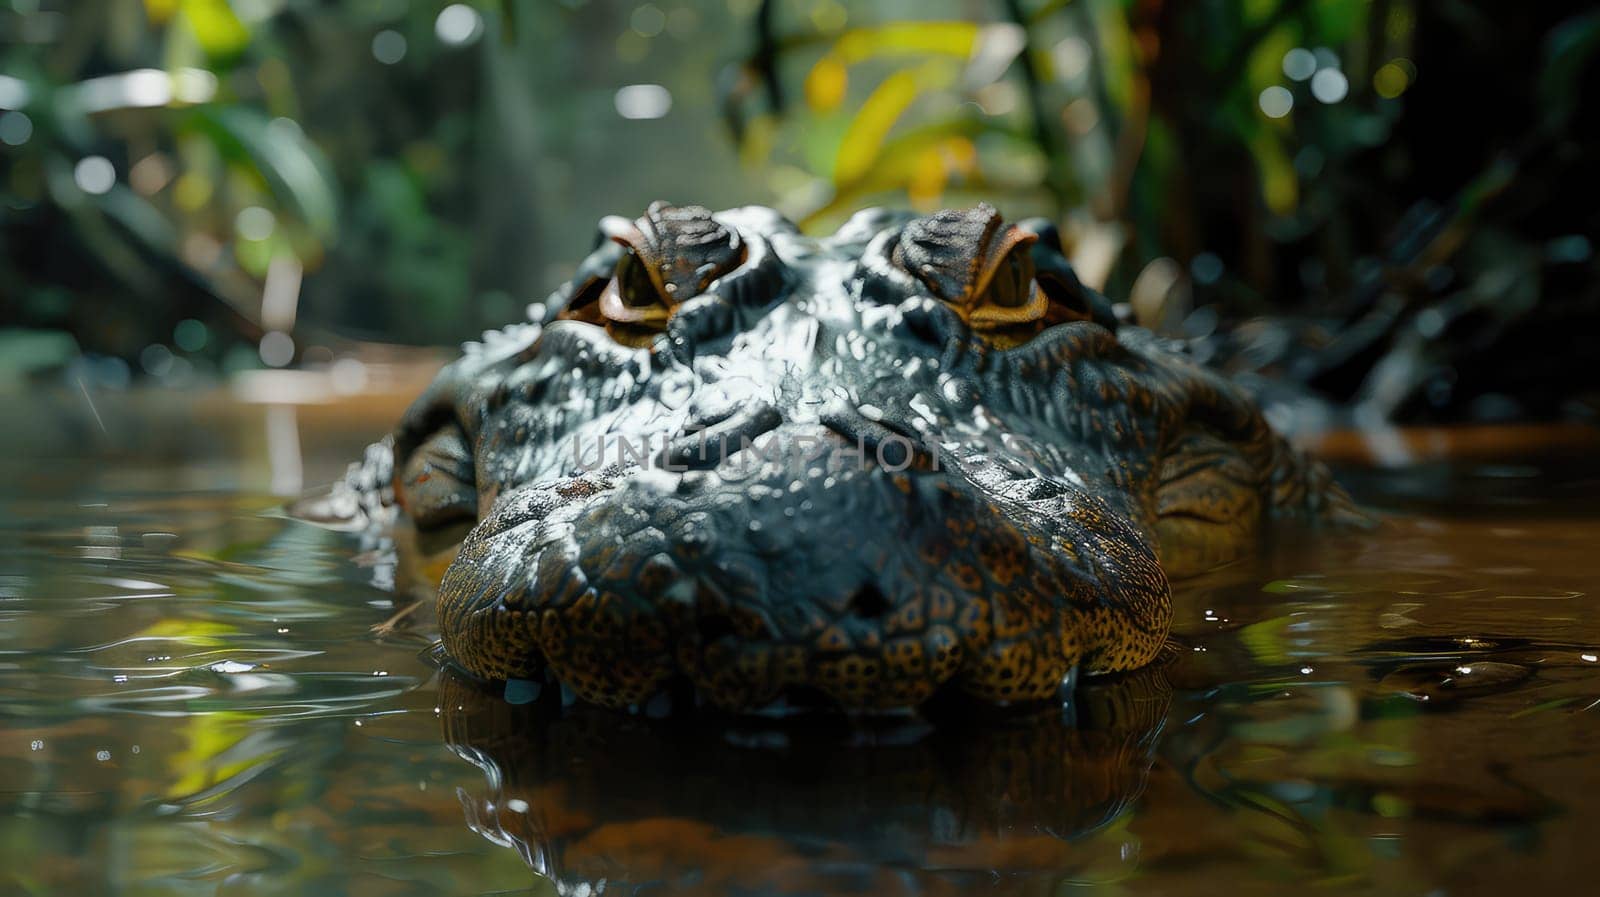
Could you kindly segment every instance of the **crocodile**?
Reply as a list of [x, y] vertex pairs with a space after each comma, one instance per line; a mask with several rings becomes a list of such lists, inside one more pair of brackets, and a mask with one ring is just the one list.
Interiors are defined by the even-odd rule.
[[817, 705], [863, 711], [916, 708], [940, 696], [1004, 706], [1057, 699], [1077, 676], [1139, 669], [1163, 650], [1172, 614], [1171, 581], [1246, 557], [1283, 521], [1342, 525], [1362, 516], [1325, 467], [1290, 447], [1237, 385], [1186, 356], [1181, 346], [1124, 321], [1110, 301], [1078, 279], [1048, 221], [1008, 222], [990, 205], [926, 214], [864, 209], [827, 236], [807, 236], [771, 208], [721, 210], [655, 203], [637, 220], [608, 216], [576, 274], [518, 322], [468, 345], [322, 505], [374, 521], [398, 508], [420, 532], [465, 533], [437, 589], [441, 649], [455, 668], [481, 680], [534, 686], [553, 681], [584, 702], [639, 710], [687, 695], [731, 711]]

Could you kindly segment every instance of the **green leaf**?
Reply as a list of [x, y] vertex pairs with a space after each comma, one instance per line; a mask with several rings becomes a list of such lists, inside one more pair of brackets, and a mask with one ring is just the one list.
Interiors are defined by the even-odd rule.
[[182, 0], [180, 11], [201, 48], [213, 58], [226, 58], [235, 55], [247, 46], [251, 38], [250, 32], [233, 12], [226, 0]]
[[337, 202], [333, 180], [321, 152], [297, 128], [274, 122], [258, 110], [241, 107], [204, 107], [194, 111], [202, 129], [212, 136], [225, 159], [248, 158], [263, 177], [278, 201], [294, 212], [313, 235], [323, 240], [333, 235], [337, 222]]

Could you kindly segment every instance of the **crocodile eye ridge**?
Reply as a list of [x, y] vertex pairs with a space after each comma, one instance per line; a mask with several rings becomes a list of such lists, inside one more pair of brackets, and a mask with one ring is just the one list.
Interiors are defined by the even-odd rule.
[[667, 327], [667, 323], [680, 306], [704, 292], [714, 281], [738, 268], [745, 260], [748, 251], [738, 232], [717, 220], [708, 209], [698, 206], [673, 206], [660, 201], [651, 204], [644, 215], [632, 222], [612, 217], [602, 222], [602, 231], [625, 250], [598, 298], [599, 323], [603, 323], [614, 338], [627, 345], [646, 346]]
[[[949, 306], [972, 331], [991, 344], [1006, 348], [1021, 344], [1048, 327], [1069, 321], [1086, 320], [1092, 317], [1079, 292], [1054, 273], [1054, 269], [1068, 267], [1056, 250], [1038, 246], [1038, 236], [1022, 227], [1006, 224], [994, 208], [983, 203], [971, 209], [942, 211], [910, 221], [903, 227], [890, 253], [891, 264], [921, 290]], [[1059, 264], [1038, 271], [1036, 254], [1058, 257]]]

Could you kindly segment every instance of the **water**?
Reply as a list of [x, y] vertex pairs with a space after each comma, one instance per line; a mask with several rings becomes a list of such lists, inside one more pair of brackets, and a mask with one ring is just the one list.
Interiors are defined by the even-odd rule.
[[124, 398], [89, 411], [71, 396], [9, 400], [0, 448], [15, 466], [0, 488], [0, 894], [333, 894], [628, 893], [621, 881], [663, 882], [650, 893], [1056, 893], [1081, 885], [1116, 894], [1282, 893], [1311, 887], [1328, 894], [1588, 893], [1600, 814], [1600, 626], [1593, 593], [1600, 582], [1600, 476], [1578, 464], [1470, 463], [1346, 477], [1389, 521], [1377, 532], [1288, 540], [1267, 556], [1184, 585], [1177, 599], [1176, 648], [1158, 671], [1088, 688], [1072, 711], [1002, 721], [964, 718], [933, 732], [910, 725], [809, 727], [646, 720], [560, 706], [559, 695], [515, 709], [439, 672], [428, 656], [430, 616], [424, 608], [375, 633], [437, 570], [438, 557], [412, 564], [388, 542], [325, 531], [283, 517], [272, 492], [327, 480], [397, 413], [395, 401], [329, 408]]

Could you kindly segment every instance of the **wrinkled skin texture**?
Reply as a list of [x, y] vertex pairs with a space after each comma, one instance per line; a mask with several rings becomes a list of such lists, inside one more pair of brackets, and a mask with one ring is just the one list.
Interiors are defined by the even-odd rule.
[[806, 238], [770, 209], [719, 212], [657, 205], [636, 222], [606, 219], [599, 248], [529, 321], [489, 335], [443, 372], [395, 430], [391, 471], [381, 450], [354, 472], [344, 500], [375, 512], [391, 473], [394, 499], [421, 529], [471, 526], [440, 587], [439, 618], [445, 650], [464, 671], [491, 681], [553, 676], [590, 703], [634, 707], [688, 686], [723, 708], [747, 709], [802, 695], [849, 708], [912, 707], [944, 688], [995, 704], [1053, 698], [1074, 669], [1096, 674], [1142, 667], [1163, 645], [1170, 617], [1169, 578], [1210, 568], [1252, 551], [1273, 518], [1319, 521], [1356, 515], [1324, 469], [1293, 452], [1235, 387], [1137, 328], [1119, 326], [1106, 300], [1077, 283], [1048, 226], [1009, 226], [987, 207], [920, 218], [867, 210], [825, 239]]

